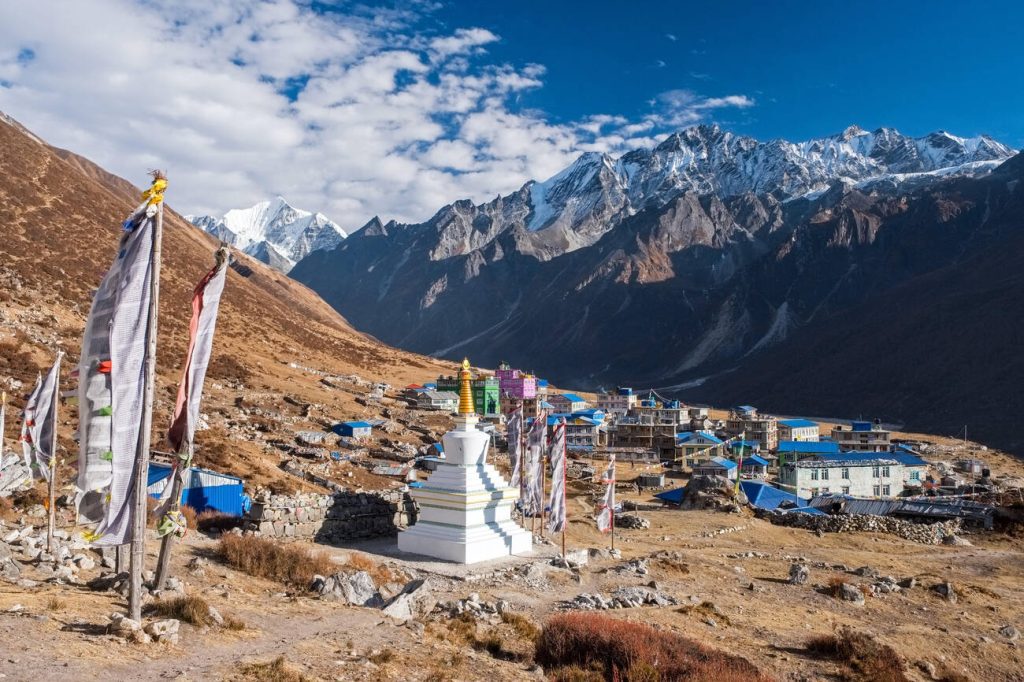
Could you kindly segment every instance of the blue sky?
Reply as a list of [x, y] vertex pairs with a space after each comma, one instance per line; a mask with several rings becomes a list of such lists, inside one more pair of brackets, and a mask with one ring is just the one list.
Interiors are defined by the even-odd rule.
[[75, 3], [37, 0], [0, 3], [0, 108], [52, 143], [76, 151], [140, 185], [148, 168], [165, 167], [172, 178], [168, 201], [181, 212], [218, 214], [280, 194], [299, 207], [323, 212], [351, 231], [375, 215], [406, 221], [425, 220], [444, 204], [462, 198], [484, 201], [560, 171], [585, 150], [617, 154], [656, 144], [670, 132], [695, 123], [716, 122], [738, 134], [796, 140], [840, 132], [849, 125], [893, 127], [916, 136], [941, 128], [965, 137], [985, 132], [1016, 148], [1024, 147], [1023, 3], [988, 2], [981, 8], [950, 2], [873, 3], [536, 1], [405, 0], [394, 4], [361, 4], [346, 0], [96, 0]]

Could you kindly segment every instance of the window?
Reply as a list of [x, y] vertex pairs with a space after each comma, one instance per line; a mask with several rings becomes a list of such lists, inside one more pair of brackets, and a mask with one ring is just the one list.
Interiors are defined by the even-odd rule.
[[910, 472], [910, 480], [917, 481], [921, 480], [920, 479], [920, 471], [915, 471]]
[[829, 469], [823, 469], [822, 472], [822, 479], [824, 480], [828, 480], [829, 478]]
[[876, 478], [880, 476], [880, 467], [875, 465], [872, 469], [872, 476]]
[[891, 494], [891, 489], [890, 485], [883, 485], [882, 488], [882, 495], [885, 496], [890, 496]]
[[811, 488], [811, 497], [815, 497], [819, 495], [819, 488]]
[[849, 468], [848, 467], [844, 467], [841, 471], [841, 478], [845, 480], [849, 480], [850, 478]]
[[827, 494], [830, 492], [830, 488], [828, 487], [824, 487], [820, 489], [823, 494]]
[[848, 486], [843, 486], [841, 489], [843, 495], [849, 495], [850, 493], [850, 487]]
[[890, 468], [889, 466], [885, 466], [883, 467], [882, 468], [882, 477], [886, 478], [890, 477]]
[[812, 469], [811, 472], [811, 480], [819, 480], [819, 470], [817, 469]]
[[874, 486], [873, 487], [873, 495], [877, 497], [878, 496], [880, 496], [880, 486], [876, 485]]

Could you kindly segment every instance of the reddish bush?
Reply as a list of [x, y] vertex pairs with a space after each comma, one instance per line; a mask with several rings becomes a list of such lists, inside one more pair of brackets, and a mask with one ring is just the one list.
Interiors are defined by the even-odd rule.
[[545, 624], [536, 644], [535, 658], [556, 680], [561, 677], [560, 668], [572, 673], [565, 678], [572, 679], [582, 670], [607, 680], [685, 680], [693, 682], [758, 682], [770, 680], [753, 665], [744, 659], [706, 647], [695, 641], [676, 634], [657, 630], [647, 625], [620, 620], [596, 614], [574, 613], [554, 616]]
[[907, 682], [901, 659], [894, 649], [877, 641], [870, 635], [855, 631], [847, 627], [841, 627], [836, 634], [817, 636], [808, 641], [806, 647], [809, 652], [841, 661], [849, 668], [850, 673], [845, 679], [867, 682]]

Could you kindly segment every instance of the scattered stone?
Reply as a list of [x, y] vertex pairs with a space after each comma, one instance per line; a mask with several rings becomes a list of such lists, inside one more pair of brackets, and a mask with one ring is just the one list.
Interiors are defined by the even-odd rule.
[[956, 534], [951, 534], [944, 537], [941, 544], [952, 546], [973, 546], [971, 542], [964, 538]]
[[180, 622], [175, 619], [167, 619], [152, 622], [144, 628], [144, 632], [155, 639], [159, 643], [163, 643], [176, 644], [178, 640], [178, 633], [180, 626]]
[[858, 586], [848, 583], [842, 583], [839, 588], [839, 596], [842, 600], [851, 602], [857, 605], [864, 605], [865, 599], [863, 592], [859, 588]]
[[958, 596], [953, 584], [949, 582], [946, 582], [935, 585], [932, 589], [942, 598], [951, 603], [956, 603]]
[[328, 577], [316, 576], [310, 588], [319, 594], [321, 598], [331, 600], [339, 600], [352, 605], [377, 608], [383, 605], [383, 601], [371, 576], [365, 570], [352, 573], [346, 573], [340, 572]]
[[1012, 625], [1008, 624], [999, 629], [999, 634], [1011, 641], [1016, 641], [1020, 638], [1020, 634], [1018, 630]]
[[678, 604], [676, 599], [659, 591], [641, 586], [630, 586], [620, 588], [611, 594], [610, 598], [606, 598], [600, 594], [583, 593], [578, 595], [574, 598], [560, 603], [561, 608], [577, 610], [602, 610], [626, 608], [634, 608], [647, 605], [665, 606]]
[[634, 573], [641, 576], [649, 574], [648, 559], [644, 558], [636, 558], [628, 561], [623, 564], [612, 569], [617, 573]]
[[863, 566], [854, 570], [853, 574], [863, 577], [873, 578], [877, 578], [880, 574], [878, 570], [873, 568], [869, 566]]
[[165, 584], [164, 586], [166, 590], [184, 593], [184, 584], [180, 578], [174, 577], [169, 577], [165, 580]]
[[72, 557], [72, 561], [77, 565], [79, 569], [86, 570], [91, 570], [95, 568], [95, 560], [84, 554], [77, 554]]
[[810, 570], [807, 565], [803, 564], [795, 563], [790, 565], [789, 576], [789, 583], [796, 585], [803, 585], [809, 580], [810, 574]]
[[425, 580], [417, 579], [408, 583], [401, 593], [383, 608], [383, 613], [396, 620], [405, 621], [424, 617], [430, 613], [436, 605], [436, 600], [433, 596]]
[[899, 587], [903, 589], [912, 589], [917, 585], [917, 581], [915, 577], [911, 576], [903, 579], [898, 582]]
[[650, 528], [650, 521], [637, 515], [629, 514], [620, 514], [616, 516], [615, 521], [616, 528], [627, 529], [646, 529]]

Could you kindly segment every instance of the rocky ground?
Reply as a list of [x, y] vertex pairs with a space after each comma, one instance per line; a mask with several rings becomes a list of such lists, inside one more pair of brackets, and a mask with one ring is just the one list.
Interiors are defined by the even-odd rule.
[[[534, 679], [544, 674], [530, 662], [530, 624], [540, 626], [549, 615], [567, 610], [596, 610], [680, 633], [746, 658], [779, 680], [839, 679], [842, 668], [805, 650], [807, 639], [847, 625], [872, 634], [903, 656], [908, 679], [1015, 680], [1023, 662], [1018, 631], [1024, 624], [1022, 537], [999, 532], [961, 534], [970, 545], [926, 545], [888, 534], [859, 532], [821, 534], [775, 525], [744, 512], [643, 510], [648, 494], [630, 496], [642, 509], [629, 513], [643, 520], [635, 529], [618, 529], [615, 553], [593, 525], [590, 493], [577, 484], [570, 502], [569, 561], [562, 560], [552, 539], [540, 540], [534, 555], [470, 568], [400, 556], [391, 539], [379, 539], [344, 548], [326, 548], [338, 562], [338, 575], [326, 575], [309, 590], [292, 589], [230, 569], [215, 558], [215, 539], [191, 532], [173, 561], [182, 593], [202, 596], [223, 618], [244, 623], [244, 629], [179, 624], [176, 639], [163, 634], [163, 642], [138, 643], [118, 633], [109, 616], [123, 610], [126, 602], [116, 591], [94, 592], [87, 583], [105, 571], [101, 558], [72, 544], [56, 572], [33, 557], [41, 541], [22, 541], [24, 521], [39, 524], [42, 519], [15, 515], [4, 523], [0, 553], [8, 552], [21, 571], [0, 586], [0, 640], [5, 645], [0, 671], [8, 679], [50, 679], [56, 676], [193, 679], [259, 679], [266, 669], [247, 667], [284, 657], [287, 665], [311, 679], [423, 680]], [[353, 553], [371, 560], [355, 564], [368, 572], [362, 575], [350, 564]], [[150, 566], [155, 562], [155, 543], [150, 543]]]

